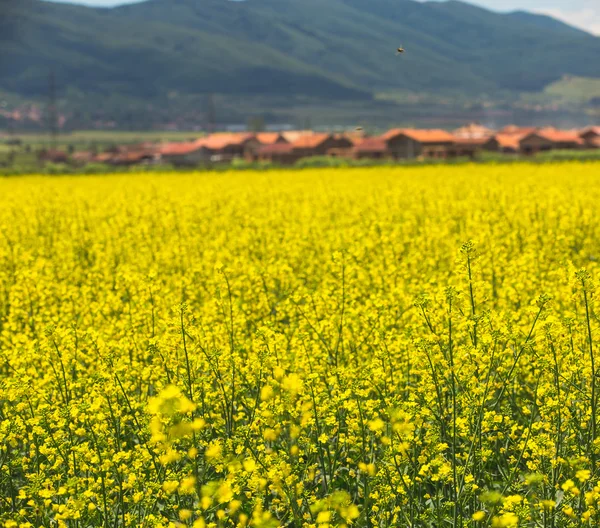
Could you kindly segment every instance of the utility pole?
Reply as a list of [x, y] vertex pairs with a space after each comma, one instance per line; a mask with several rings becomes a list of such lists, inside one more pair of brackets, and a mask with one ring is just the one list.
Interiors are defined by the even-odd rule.
[[58, 120], [56, 96], [56, 80], [54, 71], [52, 71], [49, 76], [48, 95], [48, 102], [47, 115], [50, 138], [51, 148], [56, 149], [58, 130]]

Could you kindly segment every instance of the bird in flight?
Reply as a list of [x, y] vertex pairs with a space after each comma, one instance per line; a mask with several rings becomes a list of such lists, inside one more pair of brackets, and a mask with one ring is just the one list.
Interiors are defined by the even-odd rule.
[[397, 54], [401, 54], [405, 52], [404, 48], [401, 45], [398, 49], [397, 47]]

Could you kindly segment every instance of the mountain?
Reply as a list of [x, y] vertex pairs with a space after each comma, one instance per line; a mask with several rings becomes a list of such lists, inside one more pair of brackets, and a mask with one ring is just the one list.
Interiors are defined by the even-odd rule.
[[[215, 93], [234, 96], [267, 95], [308, 99], [370, 101], [377, 93], [403, 92], [468, 95], [538, 91], [566, 75], [600, 78], [600, 39], [546, 16], [523, 13], [499, 14], [458, 1], [426, 2], [403, 0], [154, 0], [113, 8], [93, 8], [34, 0], [0, 0], [0, 90], [28, 97], [43, 97], [47, 92], [49, 71], [54, 72], [64, 93], [76, 93], [87, 97], [121, 95], [150, 101], [171, 94], [196, 94]], [[396, 57], [395, 50], [398, 45], [406, 47], [406, 54]]]

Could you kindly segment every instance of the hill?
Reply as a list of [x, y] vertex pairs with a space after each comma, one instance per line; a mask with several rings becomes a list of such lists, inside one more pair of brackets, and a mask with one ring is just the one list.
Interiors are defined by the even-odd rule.
[[[233, 96], [271, 95], [324, 101], [331, 100], [370, 101], [375, 94], [394, 90], [438, 94], [458, 93], [467, 95], [539, 91], [567, 75], [600, 79], [600, 39], [550, 18], [526, 13], [499, 14], [458, 1], [423, 3], [411, 0], [274, 0], [155, 0], [109, 9], [93, 8], [33, 0], [5, 1], [0, 19], [0, 90], [31, 98], [46, 95], [48, 72], [54, 71], [66, 93], [86, 97], [120, 95], [149, 101], [170, 94], [196, 94], [215, 93]], [[395, 56], [395, 48], [402, 43], [408, 51], [402, 57]]]

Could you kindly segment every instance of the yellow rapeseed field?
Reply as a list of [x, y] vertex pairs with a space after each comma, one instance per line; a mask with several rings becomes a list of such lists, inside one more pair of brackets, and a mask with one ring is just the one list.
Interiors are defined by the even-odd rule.
[[594, 285], [600, 257], [600, 164], [527, 164], [43, 178], [0, 179], [0, 527], [345, 527], [572, 527], [600, 525], [599, 327]]

